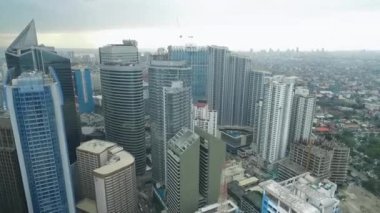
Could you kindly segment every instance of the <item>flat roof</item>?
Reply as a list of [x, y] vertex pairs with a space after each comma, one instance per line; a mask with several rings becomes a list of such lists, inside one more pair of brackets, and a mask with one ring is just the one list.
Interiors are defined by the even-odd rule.
[[310, 204], [303, 200], [292, 194], [290, 190], [283, 186], [273, 180], [269, 180], [264, 182], [260, 183], [260, 186], [263, 187], [264, 191], [275, 197], [287, 205], [291, 208], [299, 212], [308, 213], [317, 213], [320, 211], [319, 210]]
[[95, 154], [99, 154], [116, 145], [117, 144], [112, 142], [96, 139], [94, 139], [89, 141], [81, 143], [81, 144], [78, 148], [77, 146], [77, 150], [91, 153]]
[[259, 180], [258, 178], [254, 177], [250, 177], [239, 181], [239, 185], [243, 187], [247, 185], [253, 184], [258, 182]]
[[133, 156], [129, 153], [123, 150], [119, 152], [114, 154], [109, 160], [107, 165], [105, 165], [99, 168], [94, 170], [94, 175], [101, 176], [106, 176], [111, 175], [116, 172], [127, 167], [131, 166], [134, 162], [135, 160]]
[[82, 211], [89, 213], [97, 213], [97, 211], [96, 202], [93, 200], [86, 198], [85, 198], [81, 200], [77, 203], [76, 208]]

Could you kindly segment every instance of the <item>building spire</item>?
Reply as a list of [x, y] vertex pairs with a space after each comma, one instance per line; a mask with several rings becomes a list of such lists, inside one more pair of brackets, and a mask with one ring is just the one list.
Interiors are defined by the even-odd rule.
[[7, 50], [10, 51], [20, 49], [26, 49], [31, 47], [32, 46], [37, 46], [38, 44], [36, 30], [34, 20], [32, 19], [29, 23], [24, 29], [11, 44], [8, 48]]

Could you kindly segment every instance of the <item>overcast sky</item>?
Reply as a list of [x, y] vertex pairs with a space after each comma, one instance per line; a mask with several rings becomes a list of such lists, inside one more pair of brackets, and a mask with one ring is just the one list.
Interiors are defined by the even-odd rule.
[[208, 45], [212, 44], [227, 46], [233, 50], [256, 50], [272, 48], [277, 49], [290, 49], [298, 47], [302, 50], [318, 49], [323, 48], [330, 50], [372, 49], [380, 50], [380, 0], [0, 0], [0, 46], [7, 47], [31, 19], [35, 20], [40, 43], [62, 48], [95, 48], [110, 43], [118, 43], [123, 39], [129, 38], [138, 40], [140, 48], [154, 48], [191, 43], [199, 45]]

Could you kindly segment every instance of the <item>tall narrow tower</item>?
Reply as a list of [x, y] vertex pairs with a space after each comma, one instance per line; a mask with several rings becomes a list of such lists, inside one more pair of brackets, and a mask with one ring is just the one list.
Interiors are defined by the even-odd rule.
[[295, 89], [295, 93], [293, 101], [291, 120], [289, 135], [289, 143], [292, 143], [300, 141], [308, 141], [310, 138], [312, 127], [315, 109], [316, 100], [315, 96], [309, 94], [309, 90], [300, 86]]
[[136, 161], [136, 174], [141, 175], [145, 173], [146, 164], [145, 125], [142, 72], [143, 68], [138, 59], [137, 42], [128, 40], [119, 45], [108, 45], [99, 49], [101, 66], [101, 87], [103, 98], [103, 107], [104, 111], [106, 136], [107, 140], [117, 143], [134, 156]]
[[256, 135], [256, 142], [259, 150], [257, 150], [263, 159], [270, 163], [285, 157], [288, 139], [289, 128], [293, 95], [294, 77], [275, 76], [273, 77], [266, 77], [265, 79], [263, 100], [259, 102], [258, 121]]
[[152, 147], [153, 179], [158, 182], [165, 183], [165, 170], [166, 142], [173, 136], [183, 127], [191, 128], [192, 124], [191, 113], [191, 93], [192, 75], [191, 70], [185, 61], [151, 61], [149, 69], [149, 93], [151, 112]]
[[13, 78], [17, 77], [23, 72], [28, 72], [31, 70], [40, 70], [47, 74], [49, 73], [49, 69], [50, 67], [54, 69], [58, 80], [61, 86], [63, 102], [63, 108], [65, 131], [68, 147], [70, 163], [72, 164], [76, 161], [75, 150], [80, 143], [80, 130], [78, 117], [76, 112], [74, 91], [71, 68], [71, 64], [69, 59], [61, 56], [56, 53], [53, 47], [38, 45], [35, 24], [33, 19], [18, 36], [7, 49], [5, 54], [6, 56], [7, 65], [9, 69], [14, 68], [13, 73]]
[[75, 212], [75, 208], [72, 184], [70, 174], [68, 153], [65, 134], [64, 119], [62, 111], [63, 99], [60, 84], [54, 70], [50, 67], [50, 73], [47, 75], [40, 71], [36, 72], [23, 72], [19, 77], [8, 82], [6, 88], [8, 108], [14, 133], [19, 163], [29, 212]]

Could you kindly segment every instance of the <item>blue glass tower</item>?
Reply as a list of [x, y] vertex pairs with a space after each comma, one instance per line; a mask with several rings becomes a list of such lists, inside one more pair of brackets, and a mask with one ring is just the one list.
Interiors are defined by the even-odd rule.
[[169, 60], [185, 60], [191, 66], [192, 70], [192, 94], [194, 103], [199, 101], [197, 100], [206, 100], [207, 92], [207, 81], [208, 59], [208, 47], [194, 47], [196, 46], [177, 47], [169, 46], [168, 49]]
[[85, 69], [81, 68], [73, 68], [75, 83], [75, 91], [77, 98], [78, 108], [80, 113], [90, 113], [94, 111], [94, 104], [92, 88], [91, 72], [90, 69], [86, 68]]
[[63, 108], [64, 120], [67, 142], [69, 153], [70, 163], [73, 164], [76, 160], [76, 149], [80, 144], [80, 128], [79, 121], [75, 106], [74, 90], [70, 60], [57, 54], [54, 49], [55, 48], [42, 45], [38, 45], [35, 25], [33, 19], [16, 38], [6, 50], [5, 55], [8, 69], [14, 68], [12, 79], [18, 76], [23, 72], [27, 72], [31, 70], [40, 70], [48, 74], [50, 67], [54, 69], [60, 82], [63, 96]]
[[61, 87], [53, 69], [51, 67], [49, 75], [39, 72], [23, 72], [19, 77], [7, 82], [6, 87], [7, 102], [10, 115], [21, 173], [29, 213], [60, 213], [75, 212], [74, 198], [69, 167], [69, 161], [62, 108], [63, 102]]

